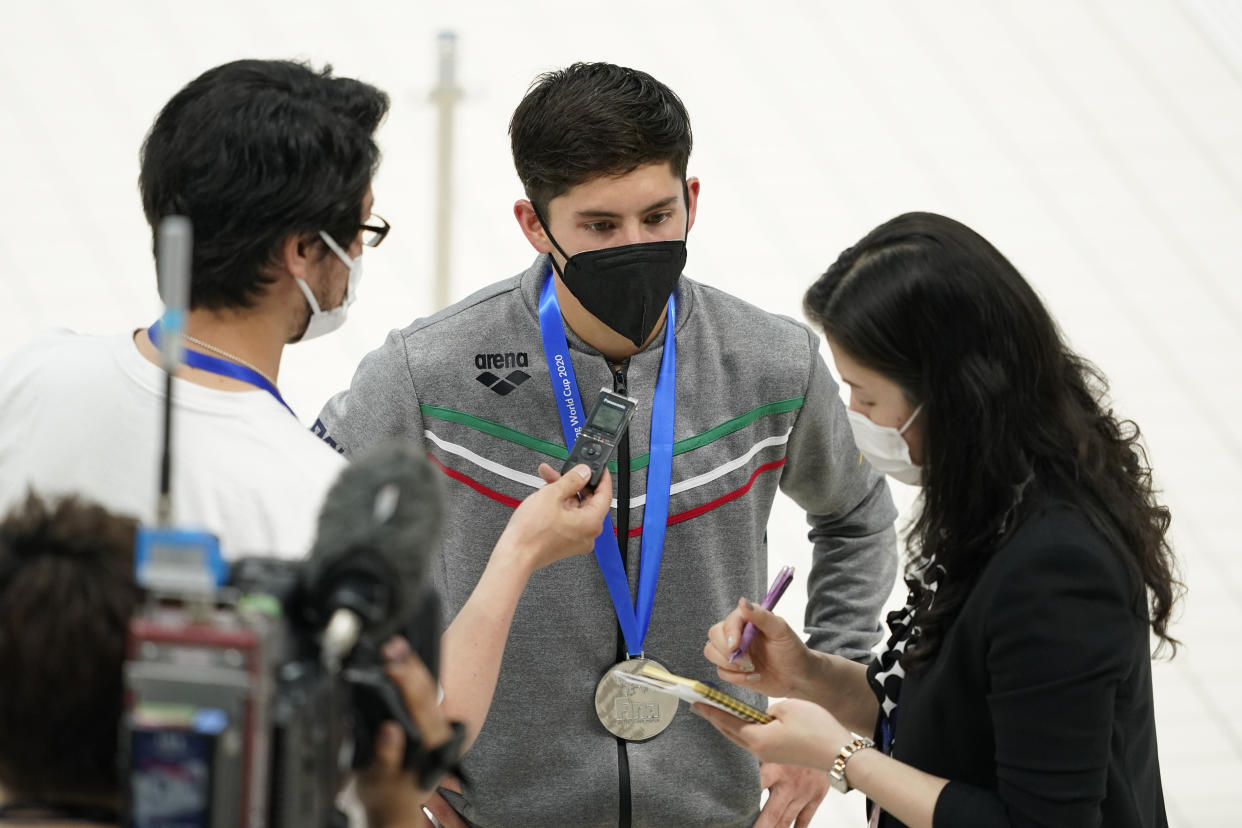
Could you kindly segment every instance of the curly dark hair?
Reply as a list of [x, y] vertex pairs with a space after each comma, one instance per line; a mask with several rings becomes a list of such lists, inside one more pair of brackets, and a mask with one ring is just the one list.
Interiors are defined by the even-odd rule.
[[190, 307], [217, 310], [251, 307], [275, 278], [269, 271], [283, 239], [301, 233], [328, 254], [317, 235], [322, 230], [345, 245], [357, 235], [363, 200], [381, 156], [372, 136], [389, 108], [389, 96], [365, 82], [334, 76], [330, 65], [318, 72], [299, 62], [272, 60], [240, 60], [209, 69], [178, 92], [161, 110], [142, 145], [139, 182], [145, 214], [154, 236], [161, 220], [172, 213], [190, 217], [194, 235]]
[[911, 404], [922, 404], [924, 468], [922, 509], [911, 526], [907, 542], [912, 567], [919, 556], [932, 556], [944, 569], [932, 605], [918, 607], [920, 635], [901, 660], [910, 669], [929, 661], [1001, 537], [1021, 521], [1035, 491], [1073, 498], [1145, 586], [1136, 596], [1136, 612], [1148, 619], [1161, 644], [1175, 651], [1178, 641], [1167, 634], [1172, 607], [1183, 590], [1167, 539], [1170, 511], [1159, 503], [1137, 424], [1117, 418], [1106, 403], [1107, 383], [1101, 372], [1067, 346], [1049, 312], [1013, 265], [984, 238], [959, 222], [931, 213], [907, 213], [882, 224], [841, 255], [805, 294], [804, 310], [838, 349], [898, 384]]
[[669, 162], [675, 175], [684, 181], [693, 141], [688, 113], [678, 95], [645, 72], [606, 63], [575, 63], [567, 68], [542, 74], [535, 80], [513, 114], [509, 129], [515, 166], [528, 198], [540, 214], [546, 216], [548, 202], [579, 184], [604, 175], [622, 175], [648, 163]]
[[122, 670], [129, 620], [141, 595], [133, 576], [133, 550], [137, 521], [113, 515], [99, 506], [68, 498], [48, 504], [32, 493], [0, 523], [0, 689], [0, 786], [25, 801], [63, 803], [79, 798], [116, 797], [119, 792], [117, 748], [122, 698]]

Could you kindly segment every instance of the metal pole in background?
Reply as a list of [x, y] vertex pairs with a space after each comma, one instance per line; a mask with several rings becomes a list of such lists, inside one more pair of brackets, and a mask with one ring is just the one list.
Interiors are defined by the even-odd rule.
[[438, 83], [430, 97], [437, 109], [437, 126], [436, 159], [433, 306], [437, 311], [449, 305], [451, 237], [453, 131], [453, 110], [461, 95], [461, 89], [456, 85], [455, 78], [457, 38], [455, 32], [445, 31], [438, 35], [438, 52], [439, 68]]

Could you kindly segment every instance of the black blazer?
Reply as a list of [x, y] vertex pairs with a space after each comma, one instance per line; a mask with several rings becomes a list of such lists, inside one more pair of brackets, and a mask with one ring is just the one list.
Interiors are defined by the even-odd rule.
[[[899, 702], [893, 757], [950, 781], [937, 800], [934, 826], [1027, 826], [1141, 828], [1167, 826], [1157, 754], [1145, 596], [1140, 579], [1078, 509], [1061, 501], [1040, 505], [997, 549], [948, 630], [938, 653], [922, 672], [905, 678]], [[880, 825], [901, 825], [886, 813]]]

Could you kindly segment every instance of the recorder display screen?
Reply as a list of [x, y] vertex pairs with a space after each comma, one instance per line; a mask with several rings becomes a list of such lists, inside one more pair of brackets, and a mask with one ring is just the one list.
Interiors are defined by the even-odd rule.
[[616, 434], [624, 419], [625, 410], [608, 405], [601, 404], [597, 406], [591, 421], [593, 426], [610, 434]]

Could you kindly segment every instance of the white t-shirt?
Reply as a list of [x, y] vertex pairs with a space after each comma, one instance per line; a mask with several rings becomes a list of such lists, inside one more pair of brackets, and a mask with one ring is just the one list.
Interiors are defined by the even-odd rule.
[[[158, 488], [165, 374], [141, 355], [129, 334], [101, 337], [60, 331], [41, 337], [0, 362], [0, 515], [24, 499], [29, 486], [44, 497], [76, 493], [117, 512], [154, 524]], [[313, 435], [267, 391], [220, 391], [176, 379], [174, 386], [172, 489], [174, 526], [207, 529], [218, 536], [226, 559], [249, 554], [301, 557], [314, 540], [316, 519], [325, 494], [347, 461]]]

